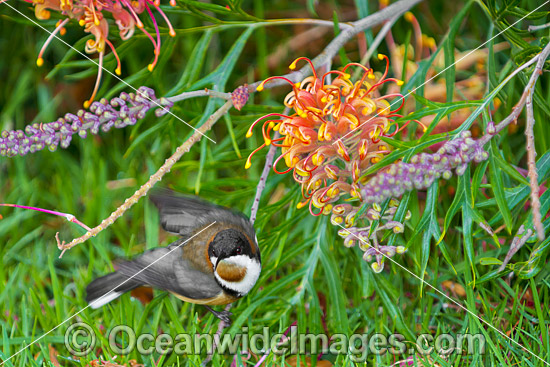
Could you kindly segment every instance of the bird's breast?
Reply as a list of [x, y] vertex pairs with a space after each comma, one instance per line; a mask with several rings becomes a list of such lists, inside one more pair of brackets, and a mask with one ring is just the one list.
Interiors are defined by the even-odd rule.
[[246, 267], [241, 266], [237, 264], [231, 263], [224, 261], [220, 261], [216, 268], [216, 271], [219, 277], [228, 282], [240, 282], [245, 278], [247, 271]]
[[178, 298], [186, 302], [203, 305], [223, 305], [231, 303], [237, 300], [239, 298], [228, 294], [222, 291], [214, 297], [203, 299], [194, 299], [190, 298], [171, 292], [173, 294]]

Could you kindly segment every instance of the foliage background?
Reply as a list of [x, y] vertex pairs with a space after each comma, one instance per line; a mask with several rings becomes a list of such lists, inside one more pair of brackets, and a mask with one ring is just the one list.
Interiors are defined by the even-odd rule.
[[[543, 364], [393, 264], [387, 263], [384, 273], [374, 274], [357, 248], [346, 249], [327, 218], [314, 218], [304, 209], [295, 209], [302, 195], [291, 177], [269, 174], [256, 223], [264, 270], [253, 292], [234, 305], [232, 333], [247, 325], [251, 333], [266, 325], [274, 332], [283, 332], [295, 321], [302, 332], [401, 333], [411, 342], [418, 333], [483, 333], [487, 339], [486, 354], [454, 355], [444, 359], [434, 354], [423, 362], [445, 366], [515, 364], [539, 366]], [[520, 276], [496, 272], [519, 226], [530, 221], [529, 184], [515, 167], [525, 167], [524, 116], [490, 144], [491, 160], [468, 169], [464, 176], [435, 184], [426, 192], [411, 192], [402, 201], [413, 213], [404, 233], [391, 238], [409, 250], [394, 259], [547, 361], [549, 357], [549, 269], [545, 264], [549, 241], [529, 241], [511, 262], [527, 264]], [[304, 24], [278, 24], [260, 19], [315, 18], [344, 21], [356, 20], [378, 9], [375, 1], [246, 1], [231, 3], [233, 10], [226, 10], [224, 1], [203, 2], [184, 0], [175, 8], [163, 5], [178, 35], [172, 40], [164, 27], [159, 64], [151, 74], [146, 68], [153, 56], [150, 41], [138, 33], [126, 42], [117, 41], [125, 81], [136, 87], [146, 84], [161, 97], [208, 87], [225, 92], [271, 75], [284, 75], [290, 62], [300, 56], [315, 57], [335, 35], [333, 27], [320, 27], [297, 47], [296, 36], [316, 26]], [[65, 241], [82, 234], [82, 230], [60, 218], [23, 210], [2, 209], [0, 224], [0, 358], [5, 359], [85, 306], [84, 288], [93, 278], [112, 270], [113, 261], [170, 241], [159, 228], [158, 216], [152, 204], [142, 200], [105, 232], [66, 253], [60, 260], [54, 237], [57, 230]], [[85, 139], [75, 138], [68, 149], [0, 160], [0, 202], [47, 208], [73, 214], [90, 226], [96, 225], [137, 189], [191, 133], [190, 128], [169, 115], [157, 118], [152, 113], [132, 127]], [[34, 61], [48, 34], [0, 3], [0, 76], [0, 126], [4, 129], [22, 128], [29, 123], [51, 121], [67, 112], [77, 111], [92, 89], [97, 67], [57, 41], [49, 46], [42, 69]], [[202, 139], [163, 180], [162, 184], [249, 213], [264, 162], [257, 155], [250, 170], [244, 170], [245, 157], [262, 142], [257, 134], [245, 140], [245, 134], [251, 122], [268, 112], [281, 112], [286, 87], [255, 94], [241, 112], [233, 110], [207, 134], [218, 143]], [[454, 50], [472, 50], [539, 5], [539, 1], [481, 1], [425, 1], [413, 10], [425, 34], [435, 39], [446, 66], [454, 61]], [[99, 310], [87, 309], [77, 317], [103, 332], [120, 323], [151, 333], [216, 332], [217, 320], [201, 307], [181, 302], [173, 297], [159, 297], [146, 305], [127, 296]], [[547, 6], [543, 15], [522, 21], [487, 44], [485, 96], [490, 94], [507, 75], [547, 43], [548, 29], [529, 34], [526, 26], [548, 22]], [[62, 340], [69, 321], [4, 365], [9, 366], [40, 366], [45, 360], [62, 366], [85, 365], [100, 354], [72, 362]], [[537, 87], [535, 134], [541, 184], [550, 174], [548, 117], [550, 96], [548, 75], [542, 75]], [[177, 103], [171, 111], [196, 127], [203, 123], [222, 102], [215, 99], [196, 98]], [[529, 75], [526, 71], [501, 88], [497, 95], [502, 104], [491, 118], [496, 122], [507, 116], [522, 92]], [[135, 353], [115, 359], [122, 364], [133, 358], [146, 365], [199, 365], [205, 356], [141, 356]], [[411, 24], [400, 18], [391, 31], [397, 44], [409, 44], [413, 38]], [[127, 88], [106, 73], [98, 96], [113, 97]], [[353, 39], [332, 62], [335, 67], [343, 65], [342, 56], [356, 62], [361, 58], [357, 41]], [[404, 87], [410, 90], [422, 83], [435, 58], [422, 60], [417, 72]], [[440, 78], [452, 96], [453, 84], [474, 72], [449, 69]], [[81, 51], [86, 39], [78, 26], [70, 24], [64, 39]], [[487, 98], [482, 114], [467, 121], [478, 136], [483, 133], [491, 101]], [[497, 235], [500, 245], [476, 224], [477, 214], [495, 229], [504, 226]], [[397, 360], [388, 354], [368, 357], [368, 364], [390, 365]], [[401, 136], [409, 144], [395, 148], [418, 152], [415, 136]], [[340, 366], [351, 362], [349, 356], [322, 356]], [[417, 97], [416, 108], [432, 113], [442, 106], [423, 105]], [[22, 1], [11, 3], [32, 18], [32, 9]], [[230, 356], [214, 356], [213, 365], [230, 365]], [[509, 42], [508, 48], [493, 53], [494, 43]], [[269, 356], [266, 365], [281, 365], [281, 358]], [[115, 61], [109, 54], [104, 65], [114, 71]], [[364, 34], [369, 45], [376, 33], [369, 29]], [[57, 18], [39, 23], [52, 30]], [[385, 66], [373, 57], [372, 66], [379, 71]], [[548, 191], [543, 196], [543, 209], [548, 210]], [[105, 347], [103, 359], [113, 358]], [[384, 41], [378, 51], [388, 52]], [[415, 93], [421, 97], [428, 85]]]

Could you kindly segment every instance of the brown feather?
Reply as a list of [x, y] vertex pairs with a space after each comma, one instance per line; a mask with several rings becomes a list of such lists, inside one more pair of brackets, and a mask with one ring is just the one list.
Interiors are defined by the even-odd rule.
[[206, 299], [193, 299], [171, 292], [173, 294], [178, 298], [186, 302], [203, 305], [223, 305], [231, 303], [237, 300], [239, 298], [226, 294], [228, 293], [222, 292], [214, 297]]
[[234, 264], [232, 264], [222, 261], [216, 266], [216, 271], [220, 277], [226, 281], [231, 282], [238, 282], [244, 279], [245, 275], [246, 275], [247, 269]]

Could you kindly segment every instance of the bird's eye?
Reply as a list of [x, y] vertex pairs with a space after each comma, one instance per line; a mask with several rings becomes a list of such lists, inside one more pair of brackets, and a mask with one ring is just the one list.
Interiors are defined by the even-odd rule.
[[214, 250], [213, 249], [212, 254], [214, 257], [217, 257], [216, 251]]
[[237, 254], [241, 254], [242, 252], [242, 248], [241, 247], [237, 247], [236, 252]]

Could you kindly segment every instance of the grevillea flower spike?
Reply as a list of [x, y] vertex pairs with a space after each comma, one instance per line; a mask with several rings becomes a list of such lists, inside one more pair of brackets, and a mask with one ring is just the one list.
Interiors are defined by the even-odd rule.
[[100, 131], [107, 132], [112, 128], [121, 128], [135, 124], [138, 120], [143, 118], [150, 109], [157, 108], [155, 112], [156, 116], [163, 116], [173, 106], [173, 102], [165, 98], [157, 98], [153, 90], [147, 87], [140, 87], [136, 93], [128, 93], [122, 92], [119, 97], [115, 97], [110, 100], [103, 99], [92, 103], [88, 111], [81, 109], [76, 114], [68, 113], [63, 117], [48, 123], [36, 123], [29, 125], [24, 130], [1, 131], [0, 136], [0, 156], [12, 157], [18, 155], [23, 156], [29, 153], [33, 153], [47, 148], [51, 151], [55, 151], [58, 147], [67, 148], [75, 134], [84, 139], [90, 134], [97, 135]]
[[[110, 12], [119, 30], [119, 34], [122, 40], [126, 40], [133, 36], [136, 25], [150, 40], [154, 48], [154, 60], [148, 66], [149, 71], [153, 71], [160, 54], [161, 39], [157, 22], [151, 10], [151, 6], [159, 12], [168, 25], [170, 36], [175, 37], [175, 32], [165, 13], [160, 8], [160, 0], [43, 0], [23, 0], [35, 6], [35, 15], [37, 19], [44, 20], [50, 18], [50, 10], [58, 11], [67, 18], [58, 22], [55, 28], [47, 39], [40, 51], [36, 62], [39, 67], [44, 64], [43, 55], [48, 45], [57, 34], [63, 35], [67, 32], [64, 27], [71, 19], [76, 19], [85, 32], [91, 34], [95, 37], [87, 41], [85, 45], [85, 51], [89, 54], [98, 53], [98, 72], [95, 85], [91, 97], [84, 102], [84, 107], [88, 108], [94, 100], [100, 85], [106, 46], [111, 50], [117, 62], [115, 73], [120, 76], [122, 72], [120, 59], [113, 44], [108, 38], [109, 26], [104, 14]], [[151, 19], [156, 33], [156, 39], [146, 30], [138, 15], [146, 11]], [[175, 1], [171, 0], [170, 4], [175, 7]]]
[[[392, 220], [399, 201], [393, 200], [390, 208], [383, 213], [377, 203], [358, 217], [359, 209], [366, 203], [362, 187], [370, 180], [364, 173], [372, 164], [376, 163], [391, 151], [390, 147], [381, 141], [381, 137], [391, 138], [407, 125], [399, 126], [395, 119], [402, 116], [397, 113], [403, 108], [404, 97], [398, 94], [383, 95], [380, 91], [382, 85], [391, 82], [402, 85], [400, 80], [388, 78], [389, 60], [385, 55], [379, 55], [379, 59], [387, 61], [384, 73], [378, 78], [372, 69], [358, 63], [350, 63], [340, 70], [331, 70], [319, 76], [310, 59], [302, 57], [297, 59], [290, 65], [290, 69], [296, 68], [298, 62], [305, 61], [312, 67], [312, 75], [297, 83], [293, 83], [284, 77], [274, 76], [263, 81], [257, 89], [261, 91], [266, 83], [275, 79], [282, 79], [289, 83], [292, 90], [284, 99], [284, 105], [295, 112], [291, 115], [273, 113], [256, 120], [247, 131], [247, 138], [252, 136], [254, 127], [261, 122], [264, 143], [250, 154], [245, 167], [249, 169], [253, 155], [264, 147], [272, 144], [281, 148], [281, 155], [277, 157], [273, 168], [276, 173], [282, 174], [292, 171], [294, 180], [300, 184], [303, 198], [298, 207], [308, 206], [312, 215], [330, 215], [332, 224], [348, 228], [352, 232], [340, 235], [347, 239], [345, 245], [353, 245], [350, 234], [357, 232], [362, 235], [365, 231], [374, 235], [381, 230], [403, 231], [403, 224]], [[370, 225], [356, 228], [356, 222], [369, 222], [380, 220], [379, 226], [370, 230]], [[362, 76], [354, 82], [348, 72], [352, 68], [360, 68]], [[392, 256], [397, 253], [402, 253], [404, 248], [379, 249]], [[394, 98], [400, 98], [402, 103], [394, 103], [398, 108], [389, 109]], [[376, 271], [382, 270], [382, 264], [378, 260], [373, 267]], [[281, 137], [273, 138], [273, 131], [278, 131]], [[286, 169], [279, 169], [281, 160], [286, 165]], [[376, 248], [378, 240], [370, 240]], [[366, 255], [367, 260], [374, 258]]]

